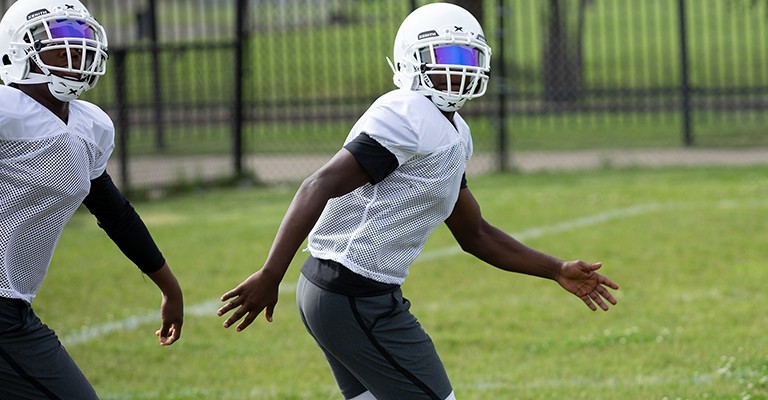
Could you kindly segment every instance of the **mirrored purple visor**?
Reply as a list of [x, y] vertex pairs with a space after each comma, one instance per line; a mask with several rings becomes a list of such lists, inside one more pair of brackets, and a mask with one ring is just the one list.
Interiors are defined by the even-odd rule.
[[[51, 35], [51, 39], [75, 38], [90, 39], [96, 39], [96, 33], [92, 26], [81, 20], [63, 19], [56, 19], [58, 20], [49, 21], [48, 25]], [[46, 37], [46, 32], [42, 25], [32, 31], [36, 40], [40, 40], [49, 39]]]
[[444, 64], [470, 66], [476, 67], [480, 65], [480, 54], [479, 49], [462, 46], [442, 46], [434, 48], [435, 60], [435, 64]]

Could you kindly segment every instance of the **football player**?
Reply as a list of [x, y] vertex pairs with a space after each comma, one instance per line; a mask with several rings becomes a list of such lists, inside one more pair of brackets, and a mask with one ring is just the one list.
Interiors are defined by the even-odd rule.
[[82, 93], [94, 87], [104, 73], [108, 56], [105, 30], [78, 0], [17, 0], [4, 14], [0, 23], [0, 76], [5, 85], [0, 87], [0, 236], [0, 399], [98, 399], [94, 389], [60, 343], [55, 333], [36, 316], [30, 305], [46, 275], [54, 250], [65, 225], [80, 205], [84, 204], [123, 253], [151, 278], [162, 292], [160, 329], [156, 333], [162, 345], [170, 345], [179, 339], [183, 320], [182, 292], [178, 282], [136, 211], [115, 185], [106, 171], [107, 162], [114, 148], [114, 126], [107, 114], [95, 105], [78, 99]]
[[324, 353], [344, 398], [357, 400], [384, 399], [455, 399], [453, 388], [431, 340], [410, 311], [410, 304], [400, 292], [410, 265], [421, 252], [429, 235], [442, 223], [446, 224], [463, 250], [500, 269], [550, 279], [581, 299], [592, 311], [617, 302], [607, 288], [619, 289], [615, 283], [596, 272], [602, 264], [577, 260], [567, 262], [528, 247], [484, 220], [479, 206], [466, 183], [465, 170], [473, 150], [470, 129], [458, 111], [469, 100], [484, 95], [489, 80], [491, 50], [477, 20], [465, 9], [448, 3], [431, 3], [414, 10], [402, 23], [395, 37], [393, 62], [394, 82], [399, 88], [380, 96], [353, 126], [343, 146], [334, 157], [301, 184], [281, 224], [263, 267], [221, 297], [225, 304], [217, 311], [220, 317], [233, 310], [224, 323], [225, 328], [237, 324], [237, 332], [247, 328], [262, 311], [270, 322], [278, 299], [278, 286], [297, 251], [307, 236], [309, 256], [302, 268], [297, 288], [297, 305], [306, 328]]

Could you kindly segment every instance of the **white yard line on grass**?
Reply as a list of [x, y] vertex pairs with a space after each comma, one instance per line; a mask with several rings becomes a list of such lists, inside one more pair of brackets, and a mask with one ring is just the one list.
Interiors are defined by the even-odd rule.
[[[696, 207], [717, 208], [723, 209], [741, 207], [768, 207], [768, 202], [762, 201], [741, 201], [722, 200], [714, 204], [710, 203], [649, 203], [611, 210], [550, 225], [532, 228], [511, 235], [520, 240], [526, 240], [569, 231], [579, 228], [597, 225], [605, 222], [647, 214], [659, 210], [667, 210], [677, 208], [688, 209]], [[146, 314], [131, 316], [123, 319], [89, 327], [85, 327], [78, 332], [61, 337], [61, 343], [70, 346], [86, 343], [115, 331], [123, 331], [133, 329], [141, 325], [160, 322], [159, 312], [147, 312]], [[185, 314], [195, 316], [214, 315], [221, 303], [218, 299], [214, 299], [192, 305], [186, 308]], [[426, 251], [417, 258], [416, 262], [437, 259], [461, 253], [461, 249], [455, 245], [438, 249]], [[281, 284], [279, 293], [290, 293], [295, 291], [295, 282]]]
[[[579, 218], [552, 225], [532, 228], [521, 232], [510, 234], [518, 240], [527, 240], [544, 236], [550, 234], [560, 233], [579, 228], [596, 225], [605, 222], [616, 219], [625, 218], [648, 213], [657, 210], [671, 206], [655, 203], [640, 205], [608, 211], [593, 215]], [[417, 258], [417, 261], [431, 260], [461, 253], [464, 252], [456, 245], [435, 250], [426, 251]]]
[[[579, 228], [595, 225], [609, 221], [649, 213], [664, 208], [669, 208], [670, 204], [651, 203], [647, 204], [612, 210], [597, 214], [566, 221], [552, 225], [533, 228], [511, 235], [521, 240], [525, 240], [568, 231]], [[145, 324], [156, 323], [160, 321], [159, 312], [155, 311], [140, 315], [131, 316], [123, 319], [81, 329], [79, 332], [66, 335], [61, 338], [61, 342], [67, 346], [71, 346], [89, 342], [112, 332], [130, 330]], [[214, 316], [216, 310], [222, 303], [216, 299], [195, 304], [186, 308], [185, 314], [194, 316], [209, 315]], [[461, 253], [459, 246], [451, 246], [443, 248], [424, 252], [416, 261], [432, 260]], [[295, 291], [296, 283], [285, 283], [280, 286], [280, 293], [287, 293]]]
[[[60, 340], [64, 345], [69, 346], [86, 343], [115, 331], [123, 331], [133, 329], [145, 324], [156, 323], [159, 327], [160, 321], [160, 313], [156, 311], [140, 315], [131, 316], [124, 319], [110, 322], [90, 327], [85, 327], [78, 332], [61, 337]], [[190, 316], [215, 315], [216, 310], [223, 304], [217, 299], [199, 303], [185, 308], [185, 315]], [[289, 293], [295, 291], [295, 283], [285, 283], [280, 286], [280, 293]]]

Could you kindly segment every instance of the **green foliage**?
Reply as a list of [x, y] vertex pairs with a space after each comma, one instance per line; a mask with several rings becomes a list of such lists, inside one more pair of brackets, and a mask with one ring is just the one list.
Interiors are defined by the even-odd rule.
[[[349, 98], [371, 97], [392, 88], [390, 71], [384, 57], [391, 56], [394, 35], [407, 10], [407, 1], [375, 6], [359, 1], [346, 11], [352, 16], [342, 23], [316, 22], [304, 14], [301, 8], [289, 9], [279, 5], [260, 4], [254, 11], [252, 34], [247, 41], [245, 85], [247, 101], [279, 103], [288, 99], [297, 104], [305, 101], [324, 102], [342, 97]], [[676, 2], [667, 0], [600, 0], [585, 9], [585, 27], [582, 38], [584, 71], [588, 87], [594, 89], [617, 88], [652, 89], [676, 87], [680, 84], [680, 49]], [[766, 84], [766, 2], [744, 7], [743, 1], [702, 0], [688, 3], [687, 19], [691, 84], [697, 87], [752, 87]], [[203, 95], [207, 101], [218, 102], [231, 100], [234, 68], [230, 37], [201, 38], [194, 38], [195, 48], [175, 47], [161, 52], [162, 98], [172, 104], [184, 104]], [[547, 1], [513, 0], [508, 6], [504, 53], [496, 44], [497, 7], [490, 3], [486, 5], [485, 31], [496, 55], [504, 54], [509, 71], [493, 74], [515, 92], [538, 92], [542, 87], [543, 17]], [[125, 82], [133, 86], [128, 97], [130, 103], [150, 103], [156, 89], [150, 82], [151, 59], [146, 49], [127, 57]], [[216, 8], [216, 12], [201, 16], [168, 11], [160, 16], [180, 18], [182, 26], [225, 21], [235, 17], [231, 5]], [[100, 89], [113, 94], [114, 69], [110, 69], [108, 76], [99, 83]], [[291, 21], [282, 25], [259, 23], [276, 14]], [[110, 104], [113, 96], [103, 95]]]
[[[619, 304], [607, 313], [593, 312], [552, 282], [498, 271], [459, 251], [446, 228], [440, 228], [431, 238], [403, 288], [421, 322], [435, 342], [460, 399], [768, 399], [768, 318], [761, 305], [768, 304], [765, 233], [768, 216], [768, 169], [764, 167], [682, 169], [633, 169], [490, 176], [470, 179], [469, 186], [482, 205], [485, 218], [531, 246], [566, 259], [580, 258], [605, 262], [602, 272], [620, 284]], [[156, 318], [86, 339], [79, 335], [94, 327], [156, 313], [160, 300], [156, 287], [125, 259], [86, 212], [77, 213], [65, 230], [48, 277], [34, 304], [36, 311], [55, 331], [104, 399], [336, 399], [340, 397], [324, 359], [301, 324], [295, 308], [293, 289], [304, 254], [299, 253], [284, 282], [284, 292], [271, 325], [259, 317], [252, 327], [241, 333], [223, 329], [215, 314], [219, 296], [259, 268], [296, 187], [213, 189], [161, 202], [135, 203], [184, 287], [187, 311], [182, 340], [169, 348], [160, 348], [153, 333], [160, 325]]]

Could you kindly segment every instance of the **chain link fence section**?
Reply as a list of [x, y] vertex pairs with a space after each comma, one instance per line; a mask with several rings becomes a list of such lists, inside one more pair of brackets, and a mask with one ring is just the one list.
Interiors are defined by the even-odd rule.
[[[246, 179], [266, 184], [296, 183], [337, 151], [352, 124], [379, 95], [394, 88], [385, 56], [391, 57], [394, 36], [403, 18], [423, 0], [87, 0], [83, 1], [107, 30], [111, 42], [107, 75], [84, 98], [103, 107], [115, 121], [118, 145], [109, 170], [127, 192], [156, 192]], [[721, 148], [732, 150], [768, 147], [764, 128], [768, 107], [768, 0], [466, 0], [454, 1], [472, 11], [482, 23], [494, 52], [491, 85], [485, 97], [468, 103], [461, 112], [473, 128], [475, 155], [468, 174], [525, 169], [534, 160], [547, 160], [546, 154], [652, 154], [654, 149], [679, 150], [691, 155]], [[4, 10], [13, 2], [0, 0]]]

